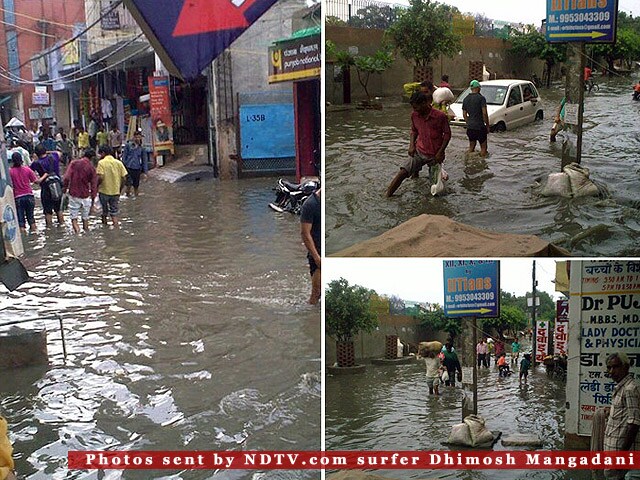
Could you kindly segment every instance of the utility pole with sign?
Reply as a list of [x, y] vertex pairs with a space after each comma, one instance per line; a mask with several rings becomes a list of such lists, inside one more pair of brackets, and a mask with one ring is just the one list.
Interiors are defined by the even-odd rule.
[[463, 355], [462, 362], [463, 376], [462, 380], [464, 395], [462, 407], [462, 419], [469, 415], [478, 413], [477, 384], [477, 360], [476, 355], [477, 333], [477, 318], [493, 318], [499, 316], [500, 298], [499, 261], [479, 260], [445, 260], [443, 264], [444, 282], [444, 315], [451, 318], [460, 318], [463, 323], [463, 336], [467, 341], [462, 349]]
[[590, 1], [579, 2], [564, 0], [547, 0], [547, 12], [545, 37], [548, 43], [568, 43], [566, 66], [565, 102], [565, 138], [562, 148], [562, 169], [571, 162], [580, 163], [581, 159], [585, 80], [584, 76], [585, 68], [585, 43], [616, 43], [616, 24], [618, 5], [618, 0], [611, 0], [602, 2]]

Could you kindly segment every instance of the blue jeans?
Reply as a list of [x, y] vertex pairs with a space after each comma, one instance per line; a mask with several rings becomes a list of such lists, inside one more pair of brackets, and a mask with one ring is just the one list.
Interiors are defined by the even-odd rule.
[[26, 222], [30, 225], [35, 225], [34, 211], [35, 207], [35, 200], [33, 195], [23, 195], [15, 199], [18, 219], [18, 221], [20, 228], [26, 228]]

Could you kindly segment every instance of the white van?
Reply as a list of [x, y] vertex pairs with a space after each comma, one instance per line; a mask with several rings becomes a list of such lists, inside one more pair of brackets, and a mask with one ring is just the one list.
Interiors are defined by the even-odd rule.
[[[543, 119], [544, 114], [538, 91], [531, 81], [503, 79], [480, 82], [481, 88], [480, 93], [486, 98], [491, 132], [499, 132], [512, 129], [522, 125]], [[468, 87], [450, 107], [456, 117], [450, 123], [460, 126], [466, 126], [463, 116], [462, 103], [465, 97], [472, 92]]]

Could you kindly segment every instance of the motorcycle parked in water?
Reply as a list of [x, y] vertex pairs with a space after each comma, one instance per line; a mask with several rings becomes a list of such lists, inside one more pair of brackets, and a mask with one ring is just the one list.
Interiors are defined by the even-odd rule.
[[276, 191], [276, 200], [268, 205], [269, 207], [278, 212], [287, 212], [295, 214], [300, 214], [302, 205], [307, 198], [320, 188], [320, 182], [317, 180], [310, 180], [297, 184], [288, 181], [280, 178], [274, 190]]

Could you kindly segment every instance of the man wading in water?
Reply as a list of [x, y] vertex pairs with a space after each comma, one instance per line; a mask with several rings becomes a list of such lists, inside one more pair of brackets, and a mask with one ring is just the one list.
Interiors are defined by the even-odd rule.
[[438, 179], [433, 177], [437, 171], [436, 166], [443, 163], [445, 156], [445, 150], [451, 138], [451, 132], [446, 114], [438, 110], [432, 108], [432, 96], [417, 91], [411, 96], [410, 103], [413, 108], [411, 116], [411, 133], [408, 153], [410, 158], [401, 168], [386, 190], [386, 196], [391, 197], [404, 180], [410, 176], [417, 176], [424, 165], [428, 165], [432, 184], [436, 183]]

